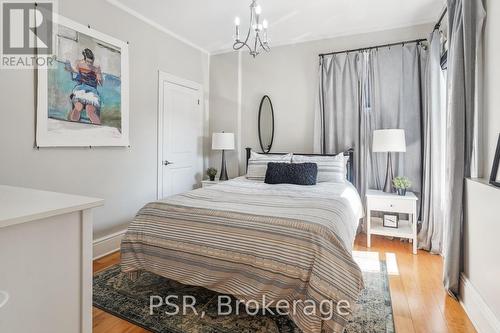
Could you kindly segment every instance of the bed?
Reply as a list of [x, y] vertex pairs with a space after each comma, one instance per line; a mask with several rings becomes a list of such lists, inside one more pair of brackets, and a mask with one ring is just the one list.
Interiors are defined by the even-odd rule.
[[[233, 295], [238, 300], [271, 303], [284, 299], [290, 306], [289, 316], [304, 333], [342, 332], [363, 286], [361, 271], [353, 259], [351, 253], [359, 221], [363, 213], [361, 201], [355, 188], [350, 182], [338, 183], [323, 182], [313, 186], [305, 186], [285, 184], [273, 185], [240, 177], [217, 185], [192, 191], [147, 204], [139, 212], [128, 228], [121, 245], [121, 268], [132, 278], [142, 271], [148, 271], [188, 285], [201, 286], [221, 293]], [[349, 308], [338, 311], [325, 311], [306, 309], [312, 300], [316, 305], [349, 304]], [[352, 175], [352, 158], [347, 172]]]

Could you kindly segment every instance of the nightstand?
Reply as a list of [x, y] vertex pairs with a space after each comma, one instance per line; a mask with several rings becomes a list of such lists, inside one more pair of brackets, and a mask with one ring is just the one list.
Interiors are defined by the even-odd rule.
[[225, 181], [221, 181], [217, 179], [213, 181], [207, 180], [202, 180], [202, 188], [206, 188], [211, 186], [216, 185], [222, 182], [224, 182]]
[[[367, 247], [371, 247], [371, 235], [379, 235], [402, 238], [409, 239], [413, 241], [413, 254], [417, 254], [417, 203], [418, 199], [415, 194], [407, 191], [406, 196], [400, 196], [395, 193], [386, 193], [382, 191], [374, 190], [368, 190], [366, 194], [367, 214]], [[383, 219], [379, 218], [371, 217], [371, 211], [377, 211], [391, 213], [401, 213], [408, 214], [410, 220], [399, 220], [399, 224], [398, 228], [384, 227], [383, 223]]]

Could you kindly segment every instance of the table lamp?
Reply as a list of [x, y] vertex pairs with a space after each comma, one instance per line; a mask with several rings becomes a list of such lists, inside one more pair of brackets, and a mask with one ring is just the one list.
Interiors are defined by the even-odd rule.
[[221, 133], [213, 133], [212, 138], [212, 150], [222, 150], [222, 161], [220, 175], [219, 180], [223, 181], [228, 180], [225, 157], [225, 150], [234, 150], [235, 148], [234, 137], [234, 133], [227, 133], [223, 132]]
[[383, 130], [375, 130], [373, 133], [373, 152], [382, 152], [387, 153], [387, 167], [386, 174], [385, 183], [383, 191], [387, 193], [392, 193], [393, 191], [392, 181], [394, 177], [393, 174], [391, 154], [393, 152], [406, 152], [406, 147], [405, 134], [404, 130], [400, 129], [385, 129]]

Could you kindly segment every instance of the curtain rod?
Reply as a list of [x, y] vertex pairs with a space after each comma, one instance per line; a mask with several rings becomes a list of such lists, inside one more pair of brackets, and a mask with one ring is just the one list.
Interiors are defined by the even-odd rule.
[[447, 13], [447, 7], [445, 7], [442, 14], [441, 15], [439, 19], [434, 28], [434, 30], [435, 30], [439, 29], [440, 25], [441, 25], [442, 21]]
[[347, 53], [358, 52], [368, 50], [381, 48], [394, 46], [407, 44], [414, 43], [420, 43], [424, 41], [427, 41], [427, 39], [417, 39], [415, 40], [414, 40], [399, 42], [381, 45], [369, 47], [360, 48], [356, 49], [333, 52], [321, 54], [318, 55], [321, 57], [338, 54]]

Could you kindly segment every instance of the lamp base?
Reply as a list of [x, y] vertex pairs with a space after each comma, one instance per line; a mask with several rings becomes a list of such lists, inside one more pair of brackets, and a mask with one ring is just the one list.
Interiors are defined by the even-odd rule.
[[386, 193], [393, 193], [394, 191], [392, 183], [393, 178], [394, 178], [393, 174], [392, 165], [391, 153], [389, 152], [388, 151], [387, 162], [387, 166], [385, 182], [383, 191]]
[[228, 180], [228, 176], [227, 171], [225, 157], [225, 152], [226, 151], [222, 150], [222, 159], [221, 170], [219, 179], [220, 181], [224, 181]]

